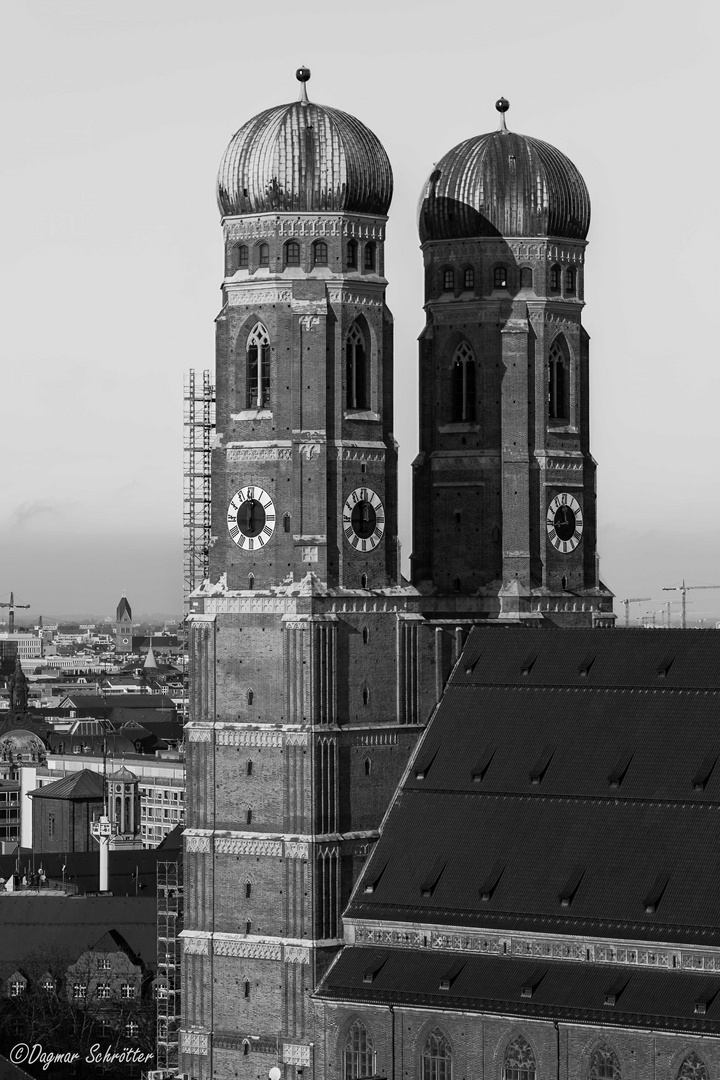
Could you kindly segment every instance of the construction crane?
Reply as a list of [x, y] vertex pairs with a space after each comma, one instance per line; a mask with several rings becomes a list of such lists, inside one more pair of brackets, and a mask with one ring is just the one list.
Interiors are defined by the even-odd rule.
[[669, 587], [663, 587], [663, 591], [681, 591], [681, 629], [686, 630], [686, 594], [688, 590], [707, 589], [720, 589], [720, 585], [710, 585], [686, 586], [684, 578], [681, 586]]
[[622, 601], [625, 607], [625, 627], [629, 628], [629, 605], [632, 603], [651, 602], [653, 598], [629, 598]]
[[32, 606], [28, 604], [16, 604], [14, 601], [14, 593], [10, 592], [10, 602], [0, 602], [0, 608], [9, 608], [9, 633], [14, 633], [14, 617], [16, 609], [25, 608], [29, 608]]

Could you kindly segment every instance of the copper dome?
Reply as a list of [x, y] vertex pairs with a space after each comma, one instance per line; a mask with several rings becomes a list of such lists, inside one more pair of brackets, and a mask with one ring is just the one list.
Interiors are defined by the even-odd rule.
[[440, 160], [424, 186], [419, 205], [419, 228], [421, 240], [454, 239], [483, 236], [522, 237], [550, 236], [579, 240], [586, 238], [590, 222], [590, 199], [584, 180], [572, 162], [555, 147], [536, 139], [503, 129], [472, 138], [456, 146]]
[[217, 188], [219, 208], [224, 216], [280, 211], [325, 211], [385, 215], [390, 205], [393, 186], [392, 170], [386, 152], [377, 137], [356, 118], [339, 110], [309, 102], [306, 97], [304, 77], [302, 100], [265, 110], [242, 126], [229, 143], [220, 165]]

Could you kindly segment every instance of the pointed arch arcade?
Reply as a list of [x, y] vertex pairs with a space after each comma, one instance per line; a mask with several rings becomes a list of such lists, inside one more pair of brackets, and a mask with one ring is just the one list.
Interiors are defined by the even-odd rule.
[[691, 1051], [684, 1059], [681, 1064], [677, 1074], [677, 1080], [711, 1080], [708, 1069], [704, 1062], [695, 1051]]

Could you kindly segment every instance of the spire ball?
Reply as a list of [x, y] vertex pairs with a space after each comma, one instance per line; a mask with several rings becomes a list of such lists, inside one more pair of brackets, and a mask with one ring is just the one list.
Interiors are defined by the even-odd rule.
[[307, 82], [311, 76], [311, 71], [306, 67], [302, 66], [296, 70], [296, 76], [297, 80], [303, 83]]
[[[510, 106], [509, 101], [503, 97], [501, 97], [495, 102], [495, 107], [498, 112], [503, 113], [507, 112]], [[298, 73], [298, 78], [300, 77]]]

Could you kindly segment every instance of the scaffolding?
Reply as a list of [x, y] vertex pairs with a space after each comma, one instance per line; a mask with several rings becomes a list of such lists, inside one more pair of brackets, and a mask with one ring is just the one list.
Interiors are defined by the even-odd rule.
[[178, 1069], [179, 1033], [181, 1009], [181, 986], [180, 975], [181, 943], [179, 935], [183, 927], [183, 906], [182, 863], [180, 854], [176, 861], [157, 861], [157, 954], [158, 974], [157, 1012], [157, 1047], [156, 1066], [161, 1075], [175, 1075]]
[[209, 369], [201, 373], [191, 370], [186, 375], [184, 389], [184, 578], [184, 597], [186, 613], [189, 608], [189, 596], [208, 575], [208, 560], [211, 532], [211, 447], [215, 424], [215, 389]]

